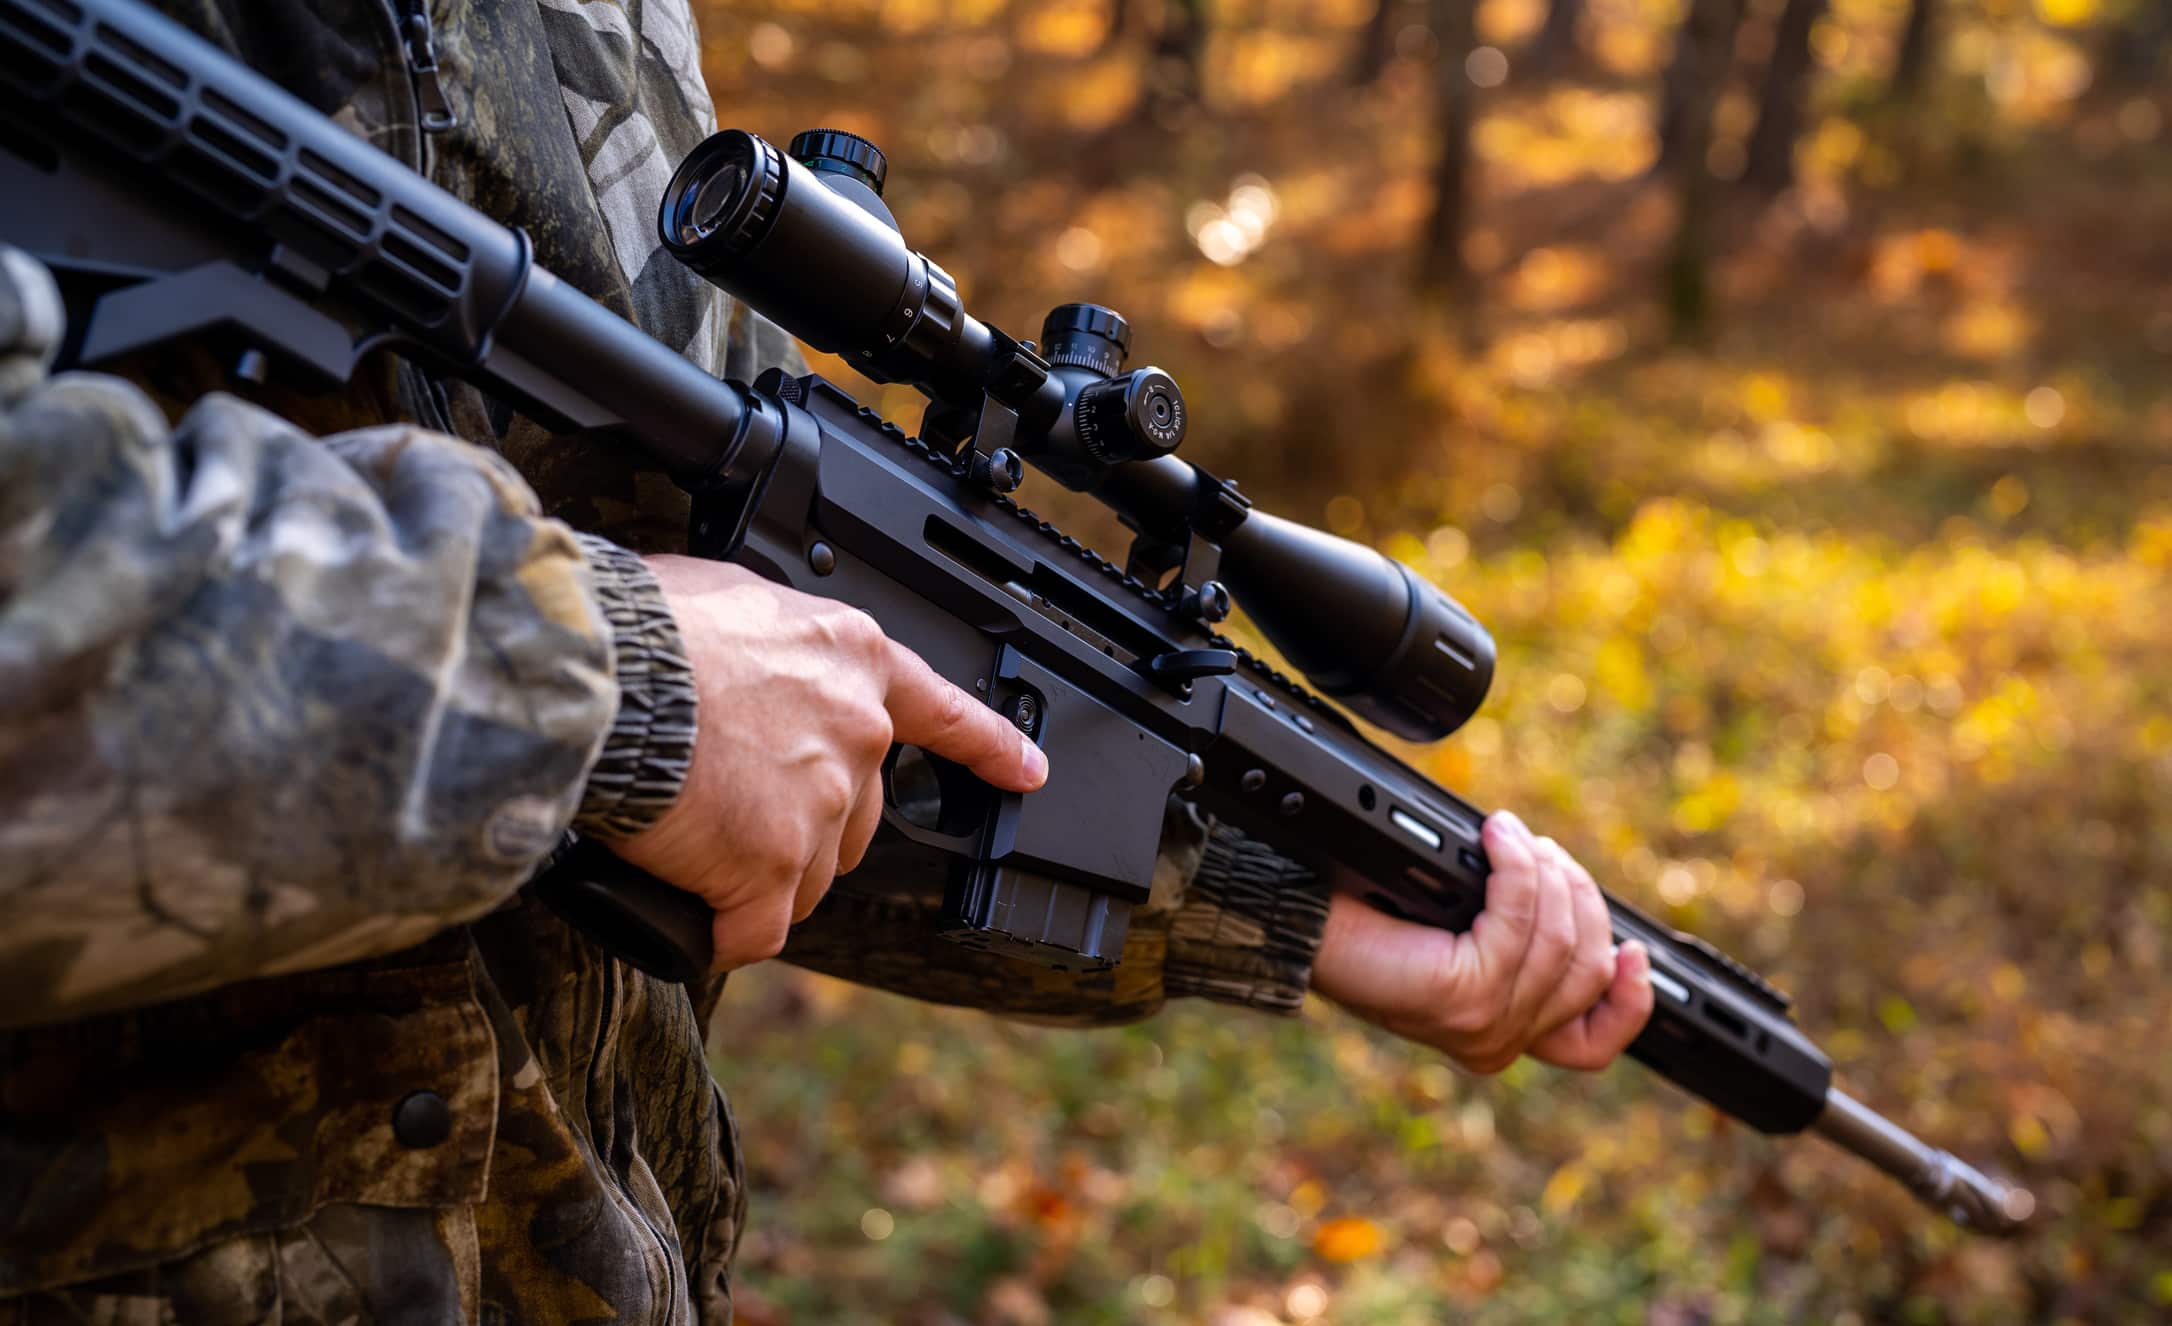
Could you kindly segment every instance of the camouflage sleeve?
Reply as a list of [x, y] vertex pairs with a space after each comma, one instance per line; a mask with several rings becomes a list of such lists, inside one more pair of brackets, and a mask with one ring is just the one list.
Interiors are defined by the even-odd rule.
[[[513, 891], [577, 813], [639, 823], [669, 772], [674, 727], [692, 723], [666, 700], [625, 716], [613, 672], [628, 650], [668, 675], [677, 637], [641, 608], [643, 569], [584, 552], [565, 527], [539, 517], [533, 495], [502, 460], [440, 434], [393, 426], [317, 440], [233, 397], [208, 395], [172, 428], [144, 394], [116, 378], [44, 373], [63, 321], [49, 277], [25, 255], [0, 247], [0, 917], [0, 1025], [37, 1023], [168, 998], [237, 980], [391, 952], [492, 907]], [[662, 752], [621, 756], [625, 777], [589, 788], [587, 774], [615, 720]], [[616, 640], [598, 599], [646, 629]]]

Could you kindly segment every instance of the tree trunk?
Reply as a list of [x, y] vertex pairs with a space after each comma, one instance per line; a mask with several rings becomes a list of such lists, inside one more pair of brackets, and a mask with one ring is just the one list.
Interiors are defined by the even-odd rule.
[[1664, 273], [1666, 307], [1670, 336], [1679, 343], [1701, 339], [1711, 324], [1709, 277], [1712, 183], [1706, 160], [1711, 138], [1713, 111], [1730, 58], [1741, 11], [1739, 0], [1693, 0], [1677, 36], [1667, 80], [1675, 137], [1671, 159], [1662, 157], [1674, 181], [1677, 205], [1676, 233]]
[[1686, 159], [1695, 160], [1701, 172], [1709, 144], [1711, 112], [1732, 61], [1732, 52], [1742, 12], [1741, 0], [1694, 0], [1679, 29], [1662, 82], [1655, 174], [1671, 173]]
[[1110, 0], [1107, 25], [1095, 52], [1097, 56], [1107, 55], [1116, 48], [1126, 34], [1130, 22], [1132, 5], [1130, 0]]
[[1476, 0], [1430, 0], [1432, 25], [1439, 44], [1436, 71], [1436, 119], [1440, 142], [1433, 172], [1434, 201], [1421, 238], [1419, 280], [1424, 288], [1451, 297], [1467, 294], [1470, 281], [1462, 250], [1468, 205], [1471, 132], [1476, 108], [1475, 90], [1465, 65], [1476, 44], [1475, 19]]
[[1786, 0], [1775, 32], [1773, 48], [1761, 92], [1759, 114], [1749, 142], [1743, 184], [1765, 196], [1777, 195], [1792, 186], [1795, 178], [1795, 145], [1803, 127], [1805, 94], [1812, 57], [1810, 40], [1812, 29], [1826, 7], [1826, 0]]
[[1360, 36], [1358, 48], [1350, 70], [1350, 83], [1355, 86], [1368, 86], [1379, 79], [1393, 55], [1395, 40], [1398, 31], [1397, 20], [1402, 12], [1401, 0], [1378, 0], [1374, 12]]
[[1896, 101], [1912, 100], [1920, 90], [1933, 62], [1934, 35], [1937, 24], [1937, 0], [1911, 0], [1889, 85], [1889, 97]]
[[1148, 88], [1140, 106], [1150, 120], [1164, 128], [1173, 128], [1185, 113], [1204, 99], [1204, 63], [1209, 34], [1207, 0], [1161, 0], [1159, 16], [1149, 51]]
[[1574, 62], [1580, 53], [1579, 27], [1586, 7], [1586, 0], [1551, 0], [1544, 24], [1532, 43], [1527, 57], [1535, 70], [1557, 69]]
[[2167, 47], [2172, 44], [2172, 0], [2144, 0], [2123, 21], [2104, 28], [2097, 43], [2095, 84], [2102, 89], [2147, 89], [2160, 83], [2164, 76]]

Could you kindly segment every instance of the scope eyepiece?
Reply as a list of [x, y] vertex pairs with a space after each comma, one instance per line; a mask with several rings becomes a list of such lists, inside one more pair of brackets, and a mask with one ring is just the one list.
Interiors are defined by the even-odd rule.
[[672, 256], [820, 351], [841, 355], [876, 382], [907, 381], [952, 408], [974, 408], [1019, 352], [1015, 343], [964, 313], [952, 277], [907, 246], [879, 192], [888, 164], [875, 145], [838, 130], [811, 130], [794, 140], [795, 153], [782, 153], [751, 132], [727, 129], [705, 140], [682, 162], [666, 189], [659, 215], [659, 237]]
[[707, 275], [707, 266], [729, 261], [758, 247], [775, 221], [785, 183], [783, 161], [773, 147], [755, 135], [727, 130], [704, 141], [682, 162], [666, 190], [660, 215], [661, 237], [677, 258]]

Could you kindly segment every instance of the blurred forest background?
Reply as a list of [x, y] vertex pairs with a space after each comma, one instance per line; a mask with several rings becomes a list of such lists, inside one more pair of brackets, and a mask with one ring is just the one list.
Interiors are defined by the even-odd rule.
[[[1276, 510], [1374, 543], [1435, 577], [1497, 633], [1502, 666], [1483, 718], [1411, 760], [1483, 805], [1515, 805], [1629, 896], [1773, 973], [1859, 1094], [1925, 1135], [2031, 1183], [2044, 1205], [2036, 1230], [2004, 1244], [1960, 1236], [1878, 1176], [1814, 1142], [1767, 1142], [1627, 1067], [1590, 1079], [1529, 1065], [1479, 1081], [1316, 1004], [1295, 1024], [1197, 1005], [1085, 1035], [939, 1011], [773, 966], [735, 976], [718, 1034], [720, 1074], [742, 1110], [756, 1209], [740, 1265], [750, 1323], [1340, 1322], [2128, 1322], [2172, 1319], [2172, 665], [2172, 125], [2168, 0], [1309, 0], [738, 0], [699, 6], [720, 119], [779, 141], [816, 124], [869, 133], [891, 154], [890, 197], [911, 242], [957, 274], [976, 313], [1027, 336], [1052, 303], [1091, 298], [1125, 310], [1137, 328], [1135, 359], [1174, 371], [1193, 406], [1189, 453]], [[907, 422], [918, 401], [865, 389]]]

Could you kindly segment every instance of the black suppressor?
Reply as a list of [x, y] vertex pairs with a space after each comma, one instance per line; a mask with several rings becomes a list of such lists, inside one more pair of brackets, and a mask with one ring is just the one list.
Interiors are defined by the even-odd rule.
[[1489, 634], [1467, 611], [1410, 569], [1364, 546], [1250, 509], [1230, 487], [1172, 454], [1183, 438], [1187, 418], [1178, 384], [1155, 367], [1122, 372], [1132, 336], [1124, 318], [1098, 305], [1062, 305], [1045, 320], [1039, 352], [967, 313], [951, 276], [908, 246], [881, 195], [888, 162], [872, 143], [832, 129], [803, 132], [785, 153], [745, 130], [726, 130], [705, 141], [682, 163], [666, 191], [659, 214], [660, 237], [675, 257], [819, 350], [839, 355], [874, 380], [907, 382], [931, 398], [931, 418], [977, 418], [991, 402], [1017, 418], [1002, 443], [1068, 487], [1096, 495], [1144, 536], [1180, 550], [1202, 537], [1220, 548], [1219, 577], [1270, 642], [1319, 690], [1396, 735], [1415, 742], [1445, 738], [1474, 714], [1491, 684], [1495, 650]]

